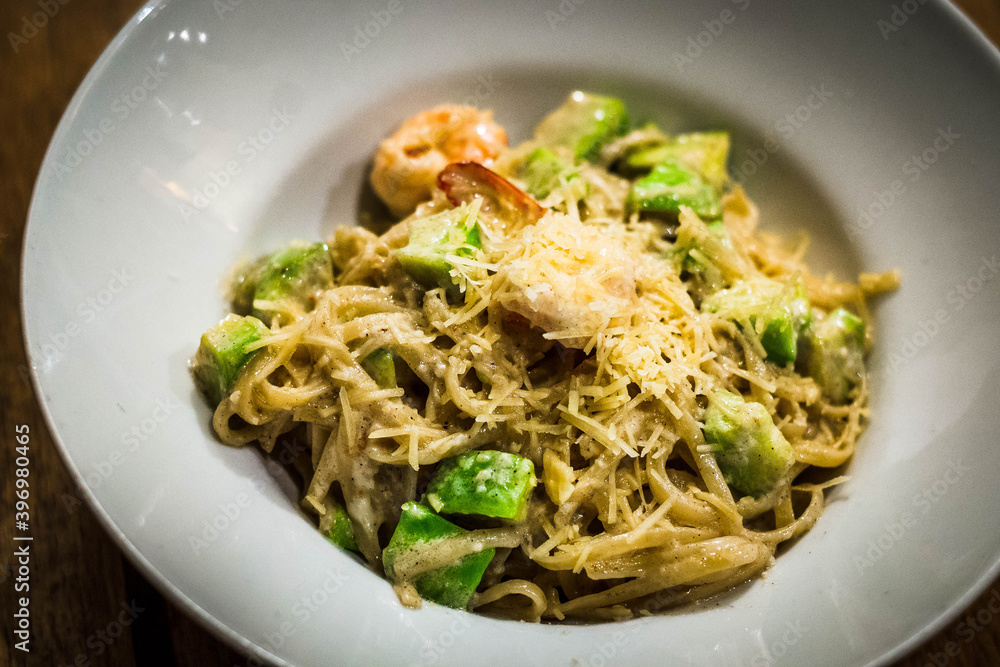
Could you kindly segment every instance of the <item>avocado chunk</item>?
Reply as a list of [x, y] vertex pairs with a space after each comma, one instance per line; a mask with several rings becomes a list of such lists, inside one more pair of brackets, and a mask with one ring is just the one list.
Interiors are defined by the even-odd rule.
[[705, 424], [704, 431], [706, 442], [712, 447], [713, 453], [727, 483], [736, 490], [747, 495], [758, 496], [770, 491], [787, 472], [795, 461], [792, 448], [778, 429], [764, 406], [754, 402], [746, 402], [741, 396], [725, 391], [717, 391], [711, 396], [704, 416]]
[[577, 183], [581, 186], [576, 193], [578, 197], [586, 196], [587, 184], [580, 180], [579, 171], [556, 155], [553, 151], [544, 147], [536, 149], [528, 155], [522, 168], [522, 177], [526, 184], [526, 191], [537, 199], [544, 199], [554, 190], [566, 183]]
[[758, 334], [765, 353], [766, 360], [780, 366], [786, 366], [796, 360], [799, 335], [810, 322], [809, 303], [805, 290], [801, 283], [786, 284], [767, 278], [739, 282], [732, 288], [721, 290], [706, 298], [701, 307], [702, 312], [710, 312], [731, 320], [745, 330], [750, 327]]
[[[333, 268], [328, 246], [324, 243], [304, 243], [298, 242], [268, 255], [237, 277], [234, 303], [253, 286], [253, 302], [262, 301], [271, 302], [305, 312], [312, 310], [318, 294], [333, 286]], [[254, 307], [252, 314], [265, 322], [270, 322], [274, 316], [279, 316], [279, 323], [285, 324], [287, 317], [281, 312]]]
[[722, 204], [718, 189], [710, 183], [705, 181], [701, 175], [677, 160], [667, 160], [654, 167], [651, 172], [634, 183], [628, 197], [627, 203], [632, 210], [666, 214], [672, 217], [679, 216], [681, 206], [688, 206], [700, 217], [706, 219], [719, 218], [722, 214]]
[[447, 255], [472, 256], [476, 250], [482, 247], [475, 210], [472, 205], [464, 205], [427, 217], [410, 221], [409, 240], [406, 246], [396, 251], [396, 256], [405, 271], [418, 283], [426, 289], [442, 287], [455, 297], [461, 293], [451, 273], [453, 266]]
[[268, 333], [268, 328], [256, 317], [231, 314], [204, 333], [193, 363], [193, 374], [196, 383], [212, 405], [216, 406], [231, 392], [240, 372], [254, 353], [244, 351], [247, 345], [257, 342]]
[[596, 161], [603, 146], [628, 131], [629, 121], [624, 103], [620, 99], [574, 91], [562, 105], [553, 111], [536, 127], [534, 137], [539, 144], [546, 147], [568, 149], [576, 162], [587, 161]]
[[852, 391], [860, 384], [865, 370], [864, 359], [865, 323], [858, 317], [845, 309], [836, 309], [813, 325], [807, 334], [806, 371], [817, 383], [823, 392], [833, 403], [842, 404], [849, 402]]
[[[466, 607], [496, 551], [491, 547], [480, 552], [466, 555], [456, 563], [419, 574], [413, 579], [413, 583], [422, 598], [453, 608]], [[402, 507], [401, 517], [389, 543], [383, 552], [383, 562], [387, 576], [391, 579], [395, 579], [394, 565], [396, 558], [415, 545], [434, 542], [463, 534], [467, 531], [439, 516], [426, 506], [408, 501]]]
[[326, 539], [336, 546], [348, 551], [359, 551], [354, 537], [352, 521], [342, 504], [330, 500], [327, 504], [327, 514], [320, 519], [320, 529]]
[[394, 354], [388, 349], [384, 348], [380, 348], [367, 356], [362, 362], [362, 367], [372, 378], [380, 388], [385, 389], [397, 387], [395, 360]]
[[270, 256], [266, 255], [245, 263], [234, 273], [230, 286], [232, 312], [239, 315], [248, 315], [252, 313], [254, 296], [261, 274]]
[[437, 513], [475, 515], [503, 519], [516, 522], [524, 519], [530, 494], [537, 482], [531, 460], [509, 453], [487, 450], [465, 452], [442, 462], [429, 484], [424, 499]]
[[695, 171], [716, 188], [720, 188], [727, 180], [727, 163], [730, 146], [730, 138], [728, 132], [697, 132], [678, 135], [656, 144], [639, 146], [627, 152], [622, 161], [625, 171], [643, 173], [666, 161], [676, 161]]
[[671, 256], [679, 270], [699, 277], [709, 292], [713, 292], [743, 277], [743, 262], [736, 252], [728, 231], [720, 219], [706, 224], [696, 217], [684, 218], [677, 230], [677, 238]]

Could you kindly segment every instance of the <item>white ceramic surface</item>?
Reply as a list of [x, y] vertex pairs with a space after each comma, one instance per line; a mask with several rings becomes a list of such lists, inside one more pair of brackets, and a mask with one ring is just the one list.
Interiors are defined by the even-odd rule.
[[[835, 3], [546, 1], [423, 3], [414, 1], [172, 2], [151, 3], [115, 39], [87, 77], [60, 123], [38, 179], [26, 236], [23, 281], [25, 334], [38, 393], [65, 459], [108, 531], [159, 587], [223, 637], [265, 660], [298, 665], [421, 664], [654, 665], [863, 664], [898, 657], [961, 610], [997, 573], [1000, 539], [996, 509], [1000, 501], [1000, 391], [997, 186], [1000, 181], [1000, 57], [956, 10], [940, 2], [847, 1]], [[767, 578], [704, 608], [612, 625], [569, 627], [499, 622], [430, 605], [417, 612], [401, 610], [388, 584], [327, 544], [295, 507], [295, 489], [254, 451], [219, 446], [185, 368], [201, 332], [224, 314], [219, 279], [236, 260], [295, 238], [324, 238], [336, 222], [352, 222], [367, 165], [380, 138], [411, 113], [447, 99], [491, 107], [517, 141], [573, 87], [624, 95], [636, 113], [675, 128], [725, 127], [735, 133], [733, 163], [772, 229], [807, 228], [816, 238], [811, 260], [840, 272], [901, 267], [904, 288], [875, 307], [879, 340], [871, 361], [873, 420], [843, 486], [818, 526], [781, 556]]]

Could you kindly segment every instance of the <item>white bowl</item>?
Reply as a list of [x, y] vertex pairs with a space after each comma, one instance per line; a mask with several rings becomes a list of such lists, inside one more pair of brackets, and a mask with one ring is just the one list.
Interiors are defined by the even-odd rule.
[[[287, 664], [834, 664], [880, 662], [902, 655], [968, 604], [997, 573], [1000, 542], [994, 512], [1000, 501], [1000, 390], [997, 189], [1000, 178], [1000, 58], [955, 9], [941, 2], [713, 3], [488, 2], [423, 5], [413, 2], [172, 2], [150, 3], [114, 40], [83, 83], [59, 125], [38, 179], [26, 236], [23, 283], [25, 333], [37, 389], [61, 452], [107, 530], [159, 588], [221, 636], [260, 658]], [[846, 276], [856, 269], [902, 268], [903, 288], [875, 306], [878, 342], [871, 360], [873, 417], [844, 483], [817, 527], [780, 556], [768, 577], [712, 603], [664, 616], [588, 627], [517, 624], [427, 605], [420, 612], [401, 609], [388, 584], [326, 543], [296, 508], [296, 488], [253, 449], [233, 450], [218, 444], [185, 367], [202, 331], [225, 313], [219, 279], [236, 260], [297, 238], [324, 239], [334, 224], [353, 221], [367, 166], [378, 141], [407, 115], [445, 100], [466, 101], [491, 108], [517, 141], [573, 87], [623, 95], [639, 117], [657, 118], [667, 129], [721, 127], [734, 132], [733, 165], [772, 229], [805, 228], [816, 237], [811, 260]]]

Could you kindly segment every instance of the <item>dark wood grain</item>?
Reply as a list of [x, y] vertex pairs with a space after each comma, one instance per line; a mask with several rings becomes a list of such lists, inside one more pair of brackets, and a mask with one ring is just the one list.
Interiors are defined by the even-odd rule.
[[[0, 665], [146, 665], [227, 667], [245, 664], [246, 659], [222, 644], [166, 601], [129, 565], [84, 504], [78, 502], [73, 484], [47, 433], [26, 375], [18, 306], [21, 241], [31, 190], [49, 139], [76, 87], [109, 41], [143, 3], [139, 0], [42, 0], [55, 10], [40, 29], [24, 31], [26, 42], [11, 43], [8, 35], [0, 46], [0, 203], [0, 463], [0, 542], [11, 545], [14, 528], [10, 503], [13, 497], [13, 439], [15, 425], [28, 424], [31, 434], [32, 542], [32, 651], [29, 657], [13, 648], [14, 591], [9, 548], [0, 553], [0, 628]], [[992, 612], [1000, 598], [1000, 579], [953, 623], [899, 663], [900, 667], [1000, 665], [1000, 614]], [[1000, 0], [962, 0], [958, 3], [995, 43], [1000, 42]], [[22, 33], [24, 21], [40, 10], [39, 0], [0, 0], [0, 29], [4, 35]], [[116, 625], [123, 611], [131, 608], [138, 615], [127, 625]]]
[[[0, 301], [4, 305], [0, 322], [0, 461], [2, 496], [0, 519], [1, 563], [10, 557], [14, 526], [12, 512], [14, 455], [12, 448], [15, 425], [28, 424], [31, 436], [32, 570], [30, 586], [34, 641], [29, 657], [11, 647], [14, 587], [7, 581], [3, 586], [3, 638], [0, 644], [0, 660], [8, 664], [68, 664], [89, 651], [88, 640], [101, 643], [103, 664], [133, 665], [132, 635], [125, 631], [108, 645], [94, 635], [113, 621], [128, 595], [123, 577], [122, 557], [89, 511], [79, 505], [70, 511], [61, 502], [62, 495], [74, 493], [71, 479], [52, 445], [23, 372], [25, 361], [21, 344], [20, 321], [17, 312], [21, 237], [31, 190], [48, 141], [75, 88], [109, 40], [135, 9], [135, 0], [103, 2], [99, 9], [82, 2], [63, 5], [36, 33], [24, 44], [18, 44], [17, 53], [6, 37], [0, 47], [0, 78], [3, 88], [0, 117], [4, 140], [0, 142], [0, 252]], [[0, 26], [4, 34], [23, 31], [23, 20], [41, 8], [30, 2], [4, 2], [0, 4]]]

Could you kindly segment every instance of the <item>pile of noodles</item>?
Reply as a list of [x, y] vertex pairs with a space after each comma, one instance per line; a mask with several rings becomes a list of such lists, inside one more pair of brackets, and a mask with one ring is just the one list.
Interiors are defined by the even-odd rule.
[[[381, 572], [381, 555], [405, 502], [417, 499], [438, 461], [474, 448], [503, 450], [532, 459], [540, 478], [523, 523], [471, 531], [396, 562], [395, 569], [410, 577], [486, 547], [497, 550], [470, 607], [488, 614], [521, 619], [621, 619], [710, 596], [761, 574], [773, 560], [778, 545], [810, 529], [823, 512], [825, 488], [841, 480], [831, 474], [795, 482], [807, 467], [835, 468], [850, 459], [867, 418], [865, 381], [848, 405], [829, 404], [813, 380], [766, 363], [753, 331], [698, 310], [699, 286], [681, 278], [660, 225], [624, 213], [628, 183], [599, 166], [585, 166], [581, 175], [590, 188], [559, 188], [542, 204], [621, 239], [639, 264], [636, 306], [628, 319], [610, 322], [576, 350], [557, 343], [574, 331], [541, 333], [505, 315], [502, 262], [513, 249], [511, 237], [481, 221], [485, 249], [471, 256], [451, 257], [464, 292], [460, 300], [416, 287], [392, 255], [407, 242], [408, 219], [379, 236], [359, 227], [338, 227], [330, 242], [336, 285], [321, 296], [312, 311], [287, 313], [292, 323], [272, 327], [231, 393], [216, 409], [213, 425], [224, 443], [239, 446], [256, 441], [270, 453], [280, 438], [296, 437], [307, 445], [295, 463], [307, 482], [302, 506], [317, 516], [322, 529], [333, 500], [347, 505], [360, 551], [373, 569]], [[699, 422], [710, 390], [734, 391], [765, 406], [794, 451], [796, 463], [772, 491], [761, 497], [734, 499], [706, 442]], [[857, 285], [813, 276], [803, 261], [804, 241], [793, 248], [775, 236], [756, 231], [757, 211], [738, 186], [724, 197], [724, 221], [737, 255], [722, 271], [805, 283], [812, 305], [826, 311], [845, 305], [867, 319], [864, 297], [895, 286], [895, 274], [861, 275]], [[388, 348], [412, 370], [413, 382], [406, 388], [381, 389], [361, 366], [368, 353]], [[701, 221], [685, 210], [676, 234], [697, 234]], [[411, 219], [451, 207], [440, 195], [419, 208]], [[405, 603], [420, 604], [411, 586], [396, 586]]]

